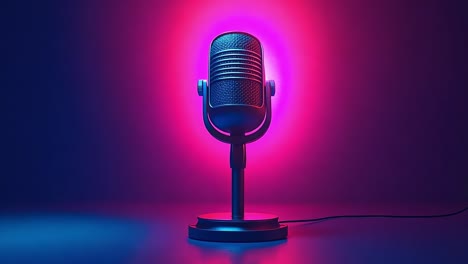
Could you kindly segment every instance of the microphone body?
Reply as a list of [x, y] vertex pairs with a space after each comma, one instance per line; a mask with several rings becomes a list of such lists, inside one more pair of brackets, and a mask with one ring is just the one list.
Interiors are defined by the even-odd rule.
[[210, 45], [209, 68], [209, 80], [198, 80], [198, 94], [203, 97], [203, 117], [206, 128], [215, 138], [226, 143], [235, 144], [245, 144], [259, 139], [269, 127], [271, 119], [271, 97], [275, 92], [275, 84], [273, 80], [265, 81], [264, 69], [263, 50], [259, 40], [250, 34], [241, 32], [227, 32], [216, 37]]
[[260, 126], [265, 117], [266, 109], [264, 102], [264, 77], [263, 52], [261, 44], [254, 36], [244, 33], [233, 32], [220, 35], [213, 40], [210, 46], [209, 75], [210, 96], [209, 101], [209, 105], [211, 109], [210, 116], [211, 121], [215, 127], [224, 132], [232, 134], [241, 135], [252, 131], [256, 128]]

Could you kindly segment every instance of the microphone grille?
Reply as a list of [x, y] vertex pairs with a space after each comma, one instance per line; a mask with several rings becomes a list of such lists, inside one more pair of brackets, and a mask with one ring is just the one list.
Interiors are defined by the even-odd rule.
[[220, 51], [236, 48], [239, 49], [243, 49], [251, 51], [260, 54], [262, 53], [260, 44], [258, 40], [251, 36], [246, 34], [240, 33], [229, 33], [218, 36], [212, 44], [210, 54], [212, 56]]
[[240, 33], [229, 33], [220, 36], [213, 41], [210, 52], [210, 85], [211, 89], [210, 98], [210, 102], [213, 107], [224, 105], [249, 105], [261, 107], [263, 103], [263, 96], [262, 92], [263, 80], [263, 70], [261, 45], [257, 39], [249, 35]]

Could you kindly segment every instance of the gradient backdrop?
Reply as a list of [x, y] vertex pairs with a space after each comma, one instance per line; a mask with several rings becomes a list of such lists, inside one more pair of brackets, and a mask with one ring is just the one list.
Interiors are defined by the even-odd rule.
[[468, 202], [468, 191], [467, 32], [466, 9], [440, 1], [97, 1], [18, 3], [12, 9], [6, 8], [5, 24], [8, 28], [2, 39], [7, 63], [2, 89], [6, 116], [3, 121], [5, 164], [1, 168], [0, 201], [3, 207], [27, 204], [81, 202], [230, 202], [229, 146], [211, 137], [204, 127], [202, 119], [202, 98], [197, 96], [196, 81], [208, 77], [208, 54], [210, 41], [221, 32], [236, 30], [252, 33], [260, 39], [264, 47], [267, 78], [277, 80], [277, 94], [273, 99], [273, 116], [271, 128], [263, 138], [247, 146], [246, 202], [291, 202], [295, 203], [360, 202], [425, 202], [429, 203]]

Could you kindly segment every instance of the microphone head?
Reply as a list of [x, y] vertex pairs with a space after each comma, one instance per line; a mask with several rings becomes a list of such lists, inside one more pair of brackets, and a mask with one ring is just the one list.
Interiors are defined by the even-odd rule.
[[210, 49], [209, 90], [209, 104], [210, 108], [209, 115], [211, 122], [220, 130], [231, 134], [240, 135], [251, 132], [261, 125], [265, 117], [266, 109], [264, 101], [265, 93], [265, 88], [263, 58], [263, 52], [262, 47], [258, 39], [249, 34], [241, 32], [228, 32], [218, 36], [212, 41]]

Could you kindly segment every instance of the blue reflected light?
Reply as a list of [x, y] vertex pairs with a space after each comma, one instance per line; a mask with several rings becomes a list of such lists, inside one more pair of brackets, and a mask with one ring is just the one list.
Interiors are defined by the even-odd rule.
[[126, 263], [134, 255], [138, 245], [146, 236], [147, 225], [132, 220], [90, 215], [38, 214], [30, 215], [1, 216], [0, 221], [0, 263], [122, 263]]

